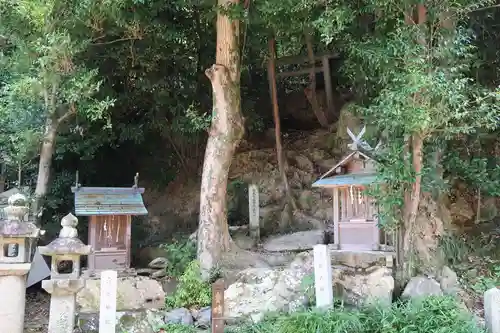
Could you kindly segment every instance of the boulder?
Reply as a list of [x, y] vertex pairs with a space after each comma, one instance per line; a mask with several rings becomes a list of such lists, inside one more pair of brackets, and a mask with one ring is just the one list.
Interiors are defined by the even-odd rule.
[[325, 235], [323, 230], [311, 230], [309, 231], [304, 231], [278, 236], [269, 237], [263, 244], [263, 249], [270, 252], [298, 251], [311, 250], [315, 245], [324, 243]]
[[402, 294], [402, 298], [408, 299], [425, 297], [430, 296], [442, 296], [443, 292], [439, 283], [435, 280], [429, 277], [423, 276], [418, 276], [410, 279]]
[[137, 255], [135, 257], [136, 260], [139, 265], [139, 267], [147, 267], [148, 264], [155, 259], [159, 257], [165, 257], [167, 254], [167, 250], [159, 246], [151, 246], [149, 247], [145, 247], [138, 251]]
[[[234, 282], [230, 284], [225, 292], [225, 317], [235, 320], [249, 318], [255, 321], [260, 321], [266, 312], [290, 312], [307, 305], [309, 301], [304, 288], [304, 279], [311, 277], [314, 271], [314, 262], [312, 250], [298, 254], [288, 266], [279, 268], [252, 268], [246, 269], [238, 274]], [[332, 281], [334, 288], [334, 297], [343, 299], [349, 305], [360, 305], [372, 302], [391, 303], [394, 286], [394, 282], [391, 269], [383, 266], [386, 260], [385, 255], [375, 254], [357, 258], [352, 256], [344, 260], [353, 265], [356, 261], [365, 265], [373, 264], [365, 269], [361, 267], [354, 268], [342, 265], [337, 262], [333, 262], [335, 257], [332, 257]], [[338, 258], [343, 258], [339, 254]]]
[[164, 257], [158, 257], [154, 259], [148, 264], [149, 269], [150, 268], [157, 269], [165, 269], [168, 265], [168, 259]]
[[265, 313], [281, 311], [293, 311], [305, 303], [305, 296], [302, 289], [302, 281], [305, 276], [312, 274], [313, 270], [313, 258], [311, 253], [307, 252], [299, 254], [287, 268], [283, 269], [259, 268], [250, 268], [240, 272], [235, 283], [229, 285], [224, 294], [225, 299], [224, 306], [224, 316], [233, 320], [242, 319], [250, 317], [254, 321], [260, 321]]
[[198, 310], [192, 312], [193, 317], [195, 322], [195, 326], [201, 329], [208, 329], [211, 325], [211, 315], [212, 309], [209, 305], [208, 307], [204, 307]]
[[444, 294], [449, 295], [455, 295], [459, 292], [460, 288], [460, 284], [459, 283], [457, 274], [452, 269], [447, 266], [444, 266], [439, 275], [440, 285], [440, 287]]
[[[116, 330], [117, 332], [138, 333], [156, 333], [160, 327], [164, 325], [163, 316], [164, 315], [161, 311], [151, 310], [145, 310], [143, 311], [134, 311], [116, 312], [116, 319], [117, 325]], [[99, 333], [99, 313], [93, 314], [78, 314], [77, 326], [80, 333]]]
[[391, 269], [384, 267], [374, 267], [367, 275], [359, 274], [355, 274], [340, 268], [333, 268], [334, 295], [339, 299], [342, 299], [346, 304], [360, 306], [372, 303], [377, 303], [387, 305], [391, 305], [395, 283]]
[[[121, 311], [160, 308], [164, 308], [165, 293], [160, 282], [150, 278], [142, 276], [133, 276], [131, 277], [119, 277], [117, 283], [117, 311]], [[88, 279], [83, 289], [77, 293], [76, 299], [78, 308], [81, 313], [95, 313], [99, 312], [100, 284], [100, 279]]]
[[165, 314], [164, 319], [165, 323], [178, 324], [188, 325], [192, 325], [194, 321], [190, 311], [188, 309], [184, 308], [179, 308], [170, 311]]

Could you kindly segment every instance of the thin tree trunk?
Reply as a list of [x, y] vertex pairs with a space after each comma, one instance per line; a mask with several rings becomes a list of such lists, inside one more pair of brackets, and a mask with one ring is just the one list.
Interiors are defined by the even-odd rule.
[[415, 180], [412, 186], [411, 191], [405, 198], [405, 212], [404, 217], [405, 231], [403, 243], [403, 248], [405, 264], [405, 273], [410, 277], [413, 269], [411, 262], [414, 240], [413, 238], [417, 236], [414, 232], [416, 228], [415, 227], [416, 220], [419, 209], [421, 190], [421, 184], [422, 176], [421, 176], [423, 160], [423, 140], [420, 134], [416, 133], [411, 136], [412, 165], [415, 173]]
[[40, 154], [37, 181], [33, 206], [33, 214], [36, 220], [39, 220], [42, 214], [42, 203], [48, 191], [49, 182], [51, 171], [52, 160], [55, 149], [55, 144], [58, 125], [58, 121], [49, 118], [46, 123], [44, 135]]
[[275, 38], [269, 40], [269, 49], [270, 55], [268, 63], [269, 80], [273, 110], [273, 117], [275, 125], [275, 132], [276, 152], [280, 174], [284, 185], [288, 203], [291, 205], [289, 207], [295, 212], [299, 210], [292, 194], [286, 174], [284, 156], [281, 139], [281, 133], [279, 111], [276, 82], [275, 67]]
[[[325, 115], [325, 112], [321, 108], [318, 102], [316, 91], [316, 80], [315, 59], [313, 47], [312, 37], [309, 31], [304, 31], [305, 38], [308, 54], [309, 61], [311, 66], [310, 79], [310, 86], [308, 90], [306, 87], [305, 93], [311, 105], [313, 111], [321, 126], [327, 128], [329, 127], [328, 121]], [[325, 76], [330, 73], [324, 73]]]
[[0, 193], [4, 192], [5, 188], [5, 164], [0, 161]]
[[[219, 11], [217, 18], [217, 40], [216, 63], [205, 72], [211, 82], [213, 91], [213, 106], [212, 121], [206, 148], [203, 168], [200, 198], [200, 215], [197, 242], [198, 247], [197, 253], [203, 279], [208, 279], [211, 271], [219, 262], [223, 253], [230, 249], [231, 241], [228, 228], [227, 217], [227, 186], [229, 170], [234, 153], [244, 133], [244, 121], [241, 111], [240, 78], [239, 31], [239, 21], [230, 19]], [[223, 8], [240, 3], [239, 0], [219, 0], [218, 5]]]

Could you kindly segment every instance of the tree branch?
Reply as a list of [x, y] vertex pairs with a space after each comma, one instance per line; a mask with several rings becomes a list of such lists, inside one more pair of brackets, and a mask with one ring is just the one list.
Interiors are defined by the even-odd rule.
[[76, 108], [74, 103], [71, 103], [71, 104], [68, 111], [62, 115], [62, 116], [57, 119], [57, 123], [59, 124], [66, 120], [70, 117], [76, 114]]
[[106, 42], [93, 43], [90, 45], [96, 45], [94, 46], [103, 45], [107, 45], [116, 43], [121, 42], [133, 40], [137, 40], [140, 38], [131, 37], [127, 37], [125, 38], [121, 38]]
[[471, 13], [490, 9], [499, 8], [500, 6], [500, 4], [497, 4], [495, 5], [484, 7], [479, 8], [468, 11]]

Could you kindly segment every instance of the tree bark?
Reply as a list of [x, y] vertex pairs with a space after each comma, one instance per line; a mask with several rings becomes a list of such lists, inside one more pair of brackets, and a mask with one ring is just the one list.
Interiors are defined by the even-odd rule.
[[[312, 37], [309, 31], [306, 30], [304, 34], [305, 36], [306, 47], [307, 47], [309, 61], [311, 66], [311, 70], [309, 75], [310, 79], [310, 87], [305, 89], [305, 94], [309, 101], [311, 105], [313, 111], [318, 121], [322, 127], [326, 128], [330, 127], [328, 121], [324, 111], [318, 102], [316, 90], [316, 80], [315, 59], [313, 47]], [[329, 75], [329, 73], [323, 73], [324, 76]]]
[[411, 277], [413, 268], [411, 259], [413, 254], [414, 246], [414, 237], [418, 237], [415, 232], [416, 228], [415, 227], [416, 220], [419, 209], [421, 190], [421, 184], [422, 176], [421, 176], [423, 160], [423, 139], [421, 135], [416, 133], [411, 136], [412, 165], [415, 173], [415, 180], [409, 193], [405, 197], [404, 231], [403, 250], [403, 256], [405, 264], [405, 273], [409, 277]]
[[[212, 121], [206, 148], [203, 168], [200, 198], [200, 213], [197, 244], [197, 254], [200, 265], [202, 277], [208, 280], [211, 271], [219, 262], [223, 253], [230, 249], [231, 241], [228, 228], [227, 217], [227, 190], [228, 174], [234, 153], [244, 133], [244, 121], [241, 111], [240, 78], [239, 27], [239, 21], [232, 20], [220, 11], [217, 16], [217, 39], [216, 62], [212, 67], [206, 70], [206, 75], [211, 81], [213, 92], [213, 106]], [[219, 0], [218, 5], [223, 8], [239, 3], [239, 0]]]
[[52, 160], [55, 149], [55, 144], [59, 122], [49, 117], [46, 122], [44, 135], [40, 153], [37, 181], [35, 192], [35, 195], [32, 212], [36, 220], [39, 220], [42, 214], [42, 203], [48, 191], [51, 170]]
[[289, 212], [291, 217], [298, 209], [298, 208], [290, 188], [286, 173], [284, 156], [281, 138], [281, 132], [278, 101], [276, 84], [275, 61], [275, 38], [269, 40], [269, 49], [270, 55], [268, 63], [269, 81], [271, 93], [271, 97], [273, 108], [273, 117], [275, 125], [275, 133], [276, 151], [278, 166], [285, 190], [287, 200], [289, 204], [288, 209], [292, 209]]

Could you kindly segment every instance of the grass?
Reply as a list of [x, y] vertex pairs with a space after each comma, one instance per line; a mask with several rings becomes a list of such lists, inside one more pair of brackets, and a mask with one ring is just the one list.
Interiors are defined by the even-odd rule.
[[475, 325], [473, 320], [459, 308], [453, 299], [446, 297], [430, 297], [425, 299], [404, 303], [397, 303], [390, 307], [375, 307], [358, 310], [352, 310], [337, 308], [327, 312], [309, 311], [296, 313], [289, 315], [276, 316], [268, 318], [257, 324], [250, 324], [226, 329], [227, 333], [431, 333], [484, 333], [485, 331]]

